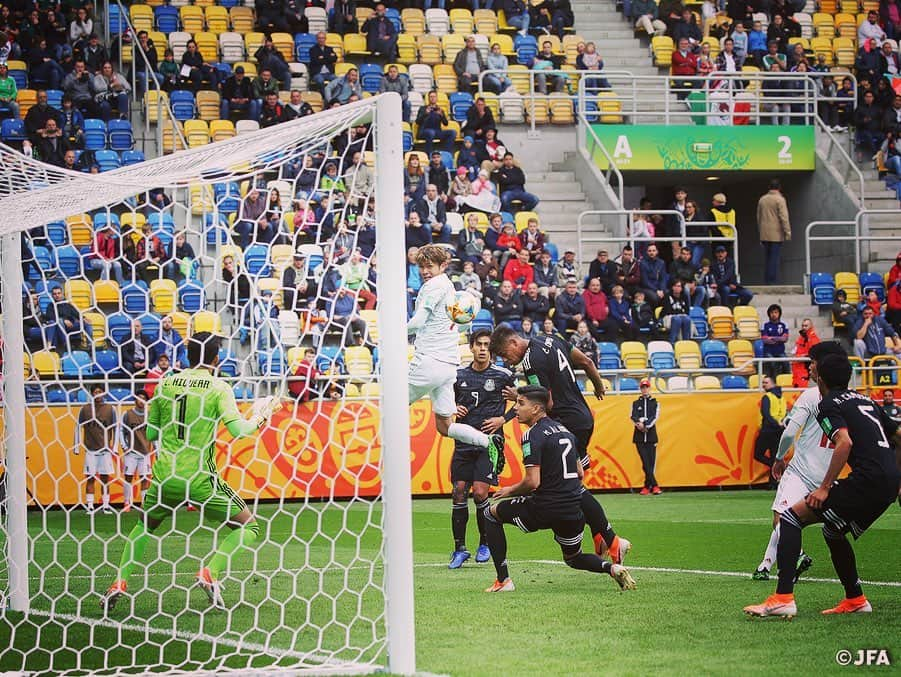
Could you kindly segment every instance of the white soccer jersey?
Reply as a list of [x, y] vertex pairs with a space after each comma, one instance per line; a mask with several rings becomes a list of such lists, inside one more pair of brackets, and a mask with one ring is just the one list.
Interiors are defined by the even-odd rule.
[[787, 468], [800, 477], [811, 491], [819, 487], [831, 461], [833, 451], [816, 418], [817, 407], [821, 399], [820, 393], [816, 387], [807, 389], [800, 395], [791, 411], [785, 433], [793, 436], [797, 434], [794, 445], [794, 454]]
[[442, 362], [459, 365], [459, 332], [456, 325], [450, 318], [445, 308], [454, 301], [456, 290], [446, 274], [440, 274], [423, 284], [417, 297], [415, 313], [409, 324], [410, 332], [417, 332], [414, 346], [416, 355], [427, 356]]

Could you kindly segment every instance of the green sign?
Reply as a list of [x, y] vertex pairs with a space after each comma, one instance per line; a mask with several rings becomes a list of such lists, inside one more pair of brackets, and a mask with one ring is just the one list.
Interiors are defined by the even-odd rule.
[[620, 171], [658, 170], [723, 171], [747, 170], [768, 171], [813, 171], [815, 167], [815, 134], [813, 126], [691, 126], [595, 124], [588, 133], [587, 146], [597, 166], [603, 170], [608, 169], [608, 161], [597, 142], [598, 138]]

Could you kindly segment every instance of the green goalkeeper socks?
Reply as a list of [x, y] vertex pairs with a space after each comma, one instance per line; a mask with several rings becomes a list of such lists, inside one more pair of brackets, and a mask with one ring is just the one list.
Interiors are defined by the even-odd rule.
[[219, 548], [210, 561], [209, 569], [212, 580], [218, 580], [222, 571], [226, 568], [232, 554], [242, 545], [249, 548], [257, 540], [259, 533], [259, 526], [257, 522], [252, 522], [232, 531], [222, 542]]
[[142, 560], [148, 539], [148, 534], [145, 526], [143, 522], [139, 522], [128, 535], [126, 544], [120, 559], [118, 571], [118, 579], [127, 582], [136, 563]]

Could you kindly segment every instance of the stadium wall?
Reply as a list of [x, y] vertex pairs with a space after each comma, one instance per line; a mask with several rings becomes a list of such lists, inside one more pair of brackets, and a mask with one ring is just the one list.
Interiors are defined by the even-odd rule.
[[[365, 401], [329, 401], [300, 405], [296, 412], [288, 406], [274, 416], [271, 427], [259, 436], [235, 441], [222, 428], [217, 449], [217, 462], [225, 479], [245, 497], [252, 500], [371, 496], [380, 492], [378, 468], [380, 449], [367, 444], [377, 432], [379, 418], [376, 404]], [[765, 467], [753, 461], [753, 447], [760, 420], [758, 393], [698, 393], [658, 395], [661, 407], [657, 478], [666, 487], [748, 486], [765, 480]], [[72, 453], [77, 406], [51, 405], [27, 409], [28, 487], [33, 502], [45, 506], [78, 504], [82, 498], [82, 457]], [[628, 418], [634, 396], [618, 395], [600, 401], [590, 398], [596, 421], [591, 447], [592, 464], [586, 479], [590, 488], [613, 490], [640, 487], [643, 480], [640, 461], [631, 440], [633, 428]], [[450, 493], [449, 467], [454, 443], [436, 433], [429, 401], [422, 401], [411, 407], [411, 477], [414, 496], [442, 495]], [[523, 475], [519, 425], [515, 421], [508, 425], [507, 467], [502, 476], [504, 485], [518, 481]], [[121, 485], [113, 483], [112, 501], [122, 501]]]

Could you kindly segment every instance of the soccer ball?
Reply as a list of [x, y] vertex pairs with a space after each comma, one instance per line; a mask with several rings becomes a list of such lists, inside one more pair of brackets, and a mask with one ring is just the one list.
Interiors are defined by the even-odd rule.
[[457, 291], [453, 301], [447, 305], [446, 309], [448, 315], [453, 322], [457, 324], [464, 325], [471, 322], [480, 309], [480, 300], [468, 291]]

